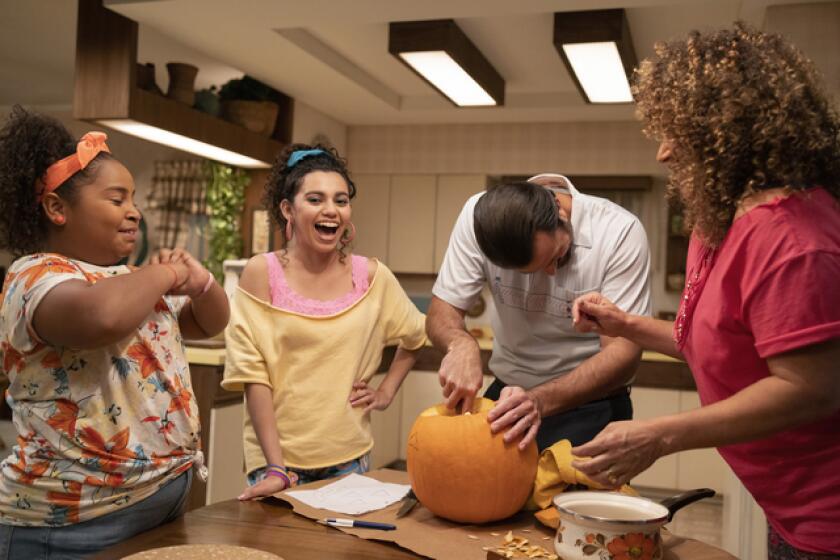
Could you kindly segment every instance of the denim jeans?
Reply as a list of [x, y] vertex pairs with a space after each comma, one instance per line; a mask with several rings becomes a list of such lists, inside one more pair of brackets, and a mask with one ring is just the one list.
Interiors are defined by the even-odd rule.
[[[297, 486], [316, 481], [337, 477], [352, 473], [364, 474], [370, 470], [370, 451], [366, 454], [347, 462], [332, 466], [315, 469], [306, 469], [288, 468], [288, 471], [293, 472], [298, 476]], [[268, 468], [264, 467], [249, 472], [247, 476], [247, 482], [249, 486], [253, 486], [264, 479]]]
[[[629, 390], [622, 390], [612, 395], [583, 404], [576, 408], [553, 415], [542, 418], [536, 439], [540, 452], [563, 439], [568, 439], [574, 447], [592, 440], [609, 422], [632, 419], [633, 412], [631, 400], [629, 396]], [[498, 400], [500, 392], [506, 385], [497, 378], [485, 392], [484, 397], [494, 400]]]
[[192, 479], [192, 468], [165, 485], [154, 494], [139, 502], [123, 509], [81, 523], [58, 527], [23, 527], [0, 524], [0, 560], [59, 560], [84, 558], [138, 534], [173, 520], [181, 514], [186, 502]]

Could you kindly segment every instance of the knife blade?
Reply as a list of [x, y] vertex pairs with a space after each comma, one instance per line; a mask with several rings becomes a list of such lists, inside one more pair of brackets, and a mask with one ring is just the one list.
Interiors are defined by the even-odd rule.
[[410, 490], [403, 499], [400, 507], [396, 515], [396, 518], [400, 518], [408, 514], [414, 507], [417, 504], [418, 500], [412, 489]]

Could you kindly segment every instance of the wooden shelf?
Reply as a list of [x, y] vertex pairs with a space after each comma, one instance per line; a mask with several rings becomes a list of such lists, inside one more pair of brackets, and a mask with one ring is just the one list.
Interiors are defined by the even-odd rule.
[[255, 133], [241, 126], [199, 111], [179, 102], [135, 87], [130, 96], [130, 105], [128, 118], [222, 148], [239, 153], [270, 164], [283, 147], [281, 143], [269, 137]]
[[75, 82], [73, 116], [78, 119], [97, 122], [102, 120], [127, 119], [159, 128], [271, 164], [290, 136], [292, 105], [291, 99], [278, 92], [282, 121], [288, 123], [276, 133], [282, 141], [255, 133], [241, 126], [199, 111], [187, 105], [136, 87], [138, 26], [136, 22], [103, 7], [101, 0], [79, 0], [78, 10]]

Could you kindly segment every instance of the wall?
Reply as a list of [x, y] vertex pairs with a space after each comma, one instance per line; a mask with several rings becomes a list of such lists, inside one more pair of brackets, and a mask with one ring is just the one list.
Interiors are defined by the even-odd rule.
[[295, 100], [292, 136], [293, 142], [310, 144], [317, 141], [323, 142], [323, 137], [330, 142], [343, 157], [347, 157], [347, 126], [327, 115], [298, 100]]
[[656, 145], [641, 134], [639, 122], [629, 122], [424, 125], [378, 126], [350, 126], [347, 133], [348, 159], [353, 173], [432, 173], [533, 174], [546, 171], [585, 175], [649, 175], [654, 177], [654, 187], [645, 197], [645, 210], [640, 217], [648, 233], [652, 256], [652, 280], [653, 310], [677, 310], [679, 294], [664, 291], [664, 260], [666, 207], [664, 201], [665, 169], [655, 161]]

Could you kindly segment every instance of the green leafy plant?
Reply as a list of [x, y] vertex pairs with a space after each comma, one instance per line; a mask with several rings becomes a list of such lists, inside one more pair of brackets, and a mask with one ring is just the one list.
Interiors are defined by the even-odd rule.
[[249, 76], [246, 75], [241, 78], [230, 80], [221, 86], [218, 94], [221, 101], [234, 100], [267, 101], [273, 101], [278, 93], [269, 86]]
[[241, 219], [245, 198], [245, 189], [250, 180], [249, 175], [244, 170], [231, 167], [217, 162], [207, 161], [209, 180], [206, 197], [209, 214], [209, 256], [203, 264], [213, 274], [217, 281], [223, 282], [223, 260], [241, 258], [243, 243], [241, 232]]

